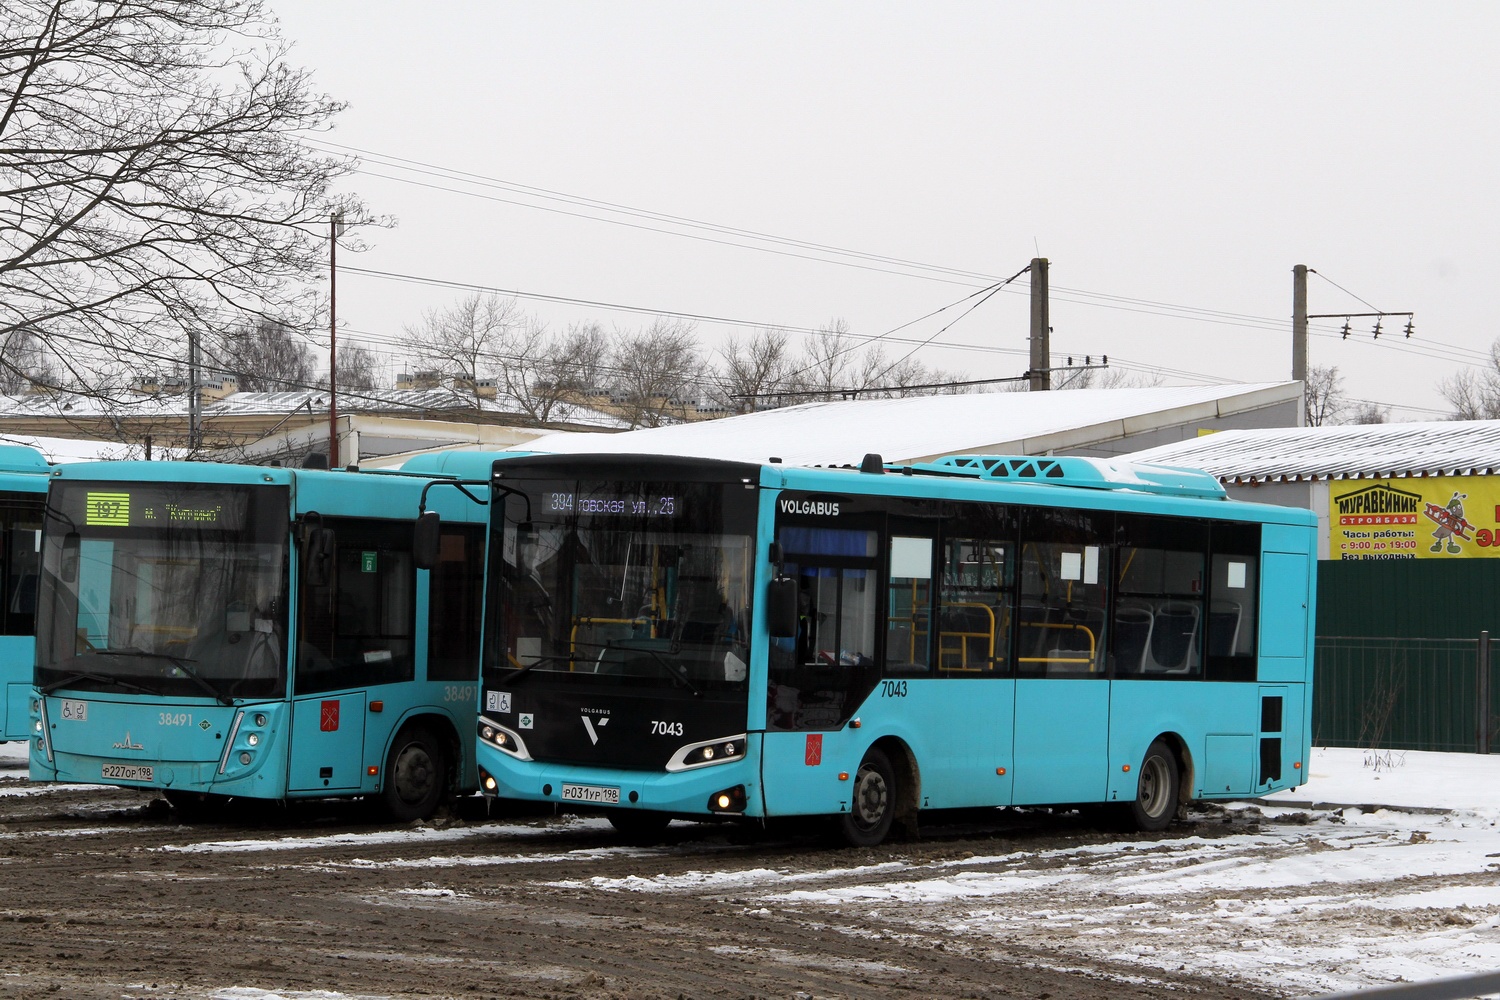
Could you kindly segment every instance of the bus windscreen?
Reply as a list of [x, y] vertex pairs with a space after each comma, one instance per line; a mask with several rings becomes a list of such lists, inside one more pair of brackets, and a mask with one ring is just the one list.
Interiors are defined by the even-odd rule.
[[45, 521], [35, 684], [44, 692], [59, 687], [169, 695], [210, 696], [227, 704], [232, 698], [280, 696], [286, 683], [289, 494], [285, 487], [220, 485], [59, 482], [53, 486]]

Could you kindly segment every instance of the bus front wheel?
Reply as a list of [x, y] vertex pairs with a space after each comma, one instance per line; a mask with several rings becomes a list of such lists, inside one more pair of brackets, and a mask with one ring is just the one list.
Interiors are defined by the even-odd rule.
[[432, 731], [420, 725], [401, 730], [392, 746], [387, 761], [382, 797], [385, 809], [391, 818], [402, 822], [428, 818], [434, 813], [447, 790], [448, 760], [442, 742]]
[[166, 788], [162, 793], [175, 812], [181, 822], [188, 824], [211, 823], [221, 818], [229, 800], [228, 796]]
[[860, 847], [877, 846], [887, 837], [895, 816], [898, 789], [894, 771], [886, 755], [880, 750], [871, 748], [867, 753], [856, 772], [849, 811], [838, 817], [839, 831], [844, 841], [851, 846]]
[[1137, 795], [1130, 806], [1130, 821], [1136, 829], [1147, 832], [1156, 832], [1165, 829], [1176, 815], [1179, 802], [1179, 778], [1176, 758], [1164, 740], [1155, 740], [1148, 749], [1139, 770]]
[[648, 810], [614, 809], [608, 811], [607, 818], [614, 829], [629, 843], [639, 845], [655, 844], [660, 842], [671, 820], [671, 816], [667, 813]]

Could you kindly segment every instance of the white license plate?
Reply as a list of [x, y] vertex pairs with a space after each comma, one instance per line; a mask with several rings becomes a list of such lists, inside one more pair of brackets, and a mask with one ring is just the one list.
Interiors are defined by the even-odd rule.
[[102, 777], [108, 779], [139, 781], [153, 781], [153, 767], [140, 765], [102, 764]]
[[561, 798], [566, 801], [570, 801], [601, 804], [618, 804], [620, 800], [619, 788], [613, 787], [566, 784], [562, 784]]

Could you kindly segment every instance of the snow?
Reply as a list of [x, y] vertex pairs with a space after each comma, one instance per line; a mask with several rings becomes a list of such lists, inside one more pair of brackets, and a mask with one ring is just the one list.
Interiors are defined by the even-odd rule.
[[515, 449], [549, 453], [669, 454], [762, 463], [774, 456], [791, 465], [858, 464], [866, 453], [876, 452], [889, 462], [907, 462], [949, 454], [1037, 454], [1112, 440], [1152, 427], [1211, 421], [1235, 412], [1281, 401], [1296, 383], [1264, 383], [1243, 385], [1094, 390], [1083, 392], [993, 393], [811, 403], [739, 416], [610, 434], [566, 433], [543, 435]]

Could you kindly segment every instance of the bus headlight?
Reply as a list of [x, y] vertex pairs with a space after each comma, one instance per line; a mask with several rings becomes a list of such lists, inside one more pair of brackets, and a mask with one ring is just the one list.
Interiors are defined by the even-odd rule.
[[260, 737], [258, 733], [254, 732], [250, 732], [246, 737], [246, 742], [248, 746], [253, 747], [257, 746], [260, 741]]
[[478, 734], [482, 743], [521, 760], [532, 760], [525, 744], [519, 734], [488, 718], [482, 717], [478, 720]]
[[666, 770], [670, 772], [686, 770], [706, 766], [726, 763], [744, 758], [745, 752], [745, 735], [734, 736], [692, 744], [679, 748], [667, 763]]

